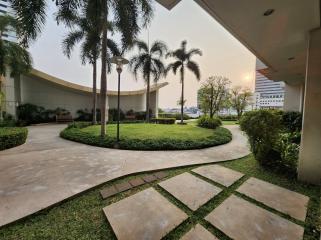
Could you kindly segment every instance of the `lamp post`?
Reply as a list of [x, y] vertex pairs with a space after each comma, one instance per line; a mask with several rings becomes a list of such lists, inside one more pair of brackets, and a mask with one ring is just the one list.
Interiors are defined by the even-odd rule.
[[116, 69], [118, 73], [118, 92], [117, 109], [117, 129], [117, 142], [119, 142], [119, 133], [120, 115], [120, 81], [121, 75], [123, 68], [123, 66], [129, 63], [130, 62], [126, 59], [120, 56], [116, 56], [111, 59], [111, 63], [116, 64]]

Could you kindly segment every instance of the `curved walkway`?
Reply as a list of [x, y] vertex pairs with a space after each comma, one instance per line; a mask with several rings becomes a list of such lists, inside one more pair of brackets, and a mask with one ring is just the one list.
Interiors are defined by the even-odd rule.
[[233, 140], [227, 144], [211, 148], [200, 150], [174, 151], [131, 151], [99, 148], [69, 141], [59, 138], [59, 132], [66, 126], [60, 125], [29, 126], [29, 135], [26, 144], [15, 148], [0, 152], [0, 226], [4, 225], [29, 215], [97, 185], [122, 176], [139, 172], [169, 168], [190, 165], [224, 161], [244, 157], [250, 153], [247, 143], [247, 139], [242, 133], [237, 126], [225, 126], [233, 133]]

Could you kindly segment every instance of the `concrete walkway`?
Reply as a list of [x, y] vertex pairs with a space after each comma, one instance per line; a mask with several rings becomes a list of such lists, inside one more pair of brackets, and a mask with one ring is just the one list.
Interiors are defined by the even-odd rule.
[[0, 152], [0, 226], [4, 225], [29, 215], [97, 185], [116, 178], [133, 173], [189, 165], [224, 161], [244, 157], [250, 153], [246, 138], [237, 126], [225, 126], [233, 133], [233, 140], [228, 144], [201, 150], [177, 151], [131, 151], [99, 148], [61, 139], [58, 133], [66, 126], [62, 125], [45, 125], [43, 126], [33, 126], [29, 128], [29, 136], [26, 144], [15, 148]]

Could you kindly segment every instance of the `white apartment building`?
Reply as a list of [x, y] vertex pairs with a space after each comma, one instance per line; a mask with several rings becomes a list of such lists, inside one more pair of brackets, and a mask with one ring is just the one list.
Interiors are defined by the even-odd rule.
[[[12, 10], [10, 6], [10, 1], [8, 0], [0, 0], [0, 15], [4, 15], [7, 14], [11, 15], [13, 14]], [[7, 31], [2, 33], [2, 39], [9, 41], [17, 42], [17, 37], [15, 31], [14, 31], [11, 29], [7, 29]]]
[[255, 91], [255, 108], [258, 109], [283, 109], [284, 102], [285, 86], [284, 82], [277, 82], [270, 80], [260, 72], [261, 70], [266, 69], [266, 67], [258, 58], [256, 61], [256, 68]]

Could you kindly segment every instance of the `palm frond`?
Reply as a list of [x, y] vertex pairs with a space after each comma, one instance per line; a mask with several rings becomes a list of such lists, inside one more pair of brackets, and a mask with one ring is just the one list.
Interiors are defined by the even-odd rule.
[[168, 49], [167, 46], [164, 42], [160, 41], [155, 41], [152, 45], [150, 51], [151, 54], [156, 54], [160, 56], [158, 57], [162, 57], [167, 53]]
[[71, 57], [71, 52], [77, 43], [78, 43], [82, 40], [84, 36], [84, 33], [85, 32], [77, 30], [79, 31], [73, 31], [69, 33], [68, 34], [63, 41], [62, 45], [63, 49], [63, 53], [69, 58]]
[[187, 64], [187, 67], [190, 71], [191, 69], [192, 74], [193, 72], [196, 77], [198, 81], [199, 79], [200, 81], [201, 76], [200, 72], [200, 68], [198, 64], [197, 63], [193, 61], [189, 61]]
[[177, 71], [179, 67], [183, 67], [183, 62], [179, 61], [176, 61], [176, 62], [169, 64], [166, 69], [166, 73], [167, 73], [172, 70], [175, 75], [176, 75]]

